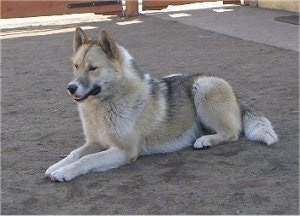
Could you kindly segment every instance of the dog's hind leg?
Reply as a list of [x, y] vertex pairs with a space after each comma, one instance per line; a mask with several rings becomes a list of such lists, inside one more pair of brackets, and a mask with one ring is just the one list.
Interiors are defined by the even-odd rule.
[[74, 150], [65, 158], [51, 166], [46, 170], [45, 175], [46, 177], [50, 177], [51, 174], [60, 169], [70, 164], [75, 162], [85, 155], [101, 151], [101, 147], [99, 145], [95, 144], [86, 144]]
[[128, 159], [127, 155], [125, 151], [116, 147], [112, 147], [107, 150], [100, 152], [92, 154], [87, 155], [81, 158], [75, 162], [61, 168], [61, 169], [57, 170], [49, 175], [52, 180], [61, 181], [68, 181], [80, 175], [84, 175], [91, 171], [104, 171], [110, 169], [115, 168], [127, 163]]
[[235, 141], [238, 139], [241, 129], [241, 112], [239, 106], [237, 102], [234, 94], [229, 84], [224, 80], [219, 78], [213, 77], [200, 77], [194, 82], [193, 88], [194, 100], [197, 112], [197, 118], [205, 128], [212, 130], [216, 134], [209, 135], [205, 135], [197, 139], [194, 145], [194, 148], [199, 149], [209, 146], [217, 145], [229, 141]]

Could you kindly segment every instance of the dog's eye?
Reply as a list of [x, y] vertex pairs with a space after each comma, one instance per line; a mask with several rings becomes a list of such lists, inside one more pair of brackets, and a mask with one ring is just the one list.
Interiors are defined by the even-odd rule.
[[92, 71], [96, 70], [98, 67], [93, 66], [89, 66], [89, 70]]
[[74, 65], [77, 70], [78, 68], [78, 64], [76, 64]]

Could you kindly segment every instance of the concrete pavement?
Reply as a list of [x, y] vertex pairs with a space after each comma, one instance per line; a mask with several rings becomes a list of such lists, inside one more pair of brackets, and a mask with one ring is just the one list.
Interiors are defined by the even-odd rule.
[[154, 12], [145, 12], [145, 14], [154, 16], [161, 19], [172, 20], [187, 25], [212, 31], [218, 33], [246, 40], [292, 50], [299, 51], [299, 26], [291, 24], [280, 22], [274, 20], [274, 17], [294, 15], [298, 13], [292, 12], [266, 9], [232, 5], [223, 5], [217, 2], [218, 3], [201, 3], [191, 4], [188, 6], [173, 6], [163, 10]]
[[[257, 8], [235, 5], [224, 5], [220, 2], [214, 2], [198, 3], [175, 6], [170, 6], [165, 9], [157, 11], [142, 11], [140, 6], [141, 13], [147, 16], [153, 16], [160, 19], [175, 21], [187, 25], [212, 31], [218, 33], [246, 40], [292, 50], [299, 51], [299, 26], [291, 24], [275, 21], [274, 17], [294, 15], [298, 13], [285, 11]], [[75, 14], [71, 15], [49, 16], [41, 17], [6, 19], [0, 20], [0, 25], [2, 29], [6, 29], [42, 26], [83, 23], [87, 22], [106, 21], [111, 21], [110, 17], [106, 16], [91, 14]], [[140, 19], [138, 17], [134, 19]]]

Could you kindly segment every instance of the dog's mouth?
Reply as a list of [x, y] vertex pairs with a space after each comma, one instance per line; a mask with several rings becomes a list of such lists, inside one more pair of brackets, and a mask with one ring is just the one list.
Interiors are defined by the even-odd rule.
[[80, 96], [75, 94], [73, 98], [75, 101], [80, 102], [86, 99], [90, 96], [94, 96], [100, 93], [101, 91], [101, 87], [96, 85], [96, 86], [93, 87], [88, 93], [83, 96]]

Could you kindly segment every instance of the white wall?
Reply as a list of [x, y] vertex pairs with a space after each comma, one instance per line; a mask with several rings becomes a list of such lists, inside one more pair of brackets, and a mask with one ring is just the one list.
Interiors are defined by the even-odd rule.
[[266, 8], [279, 9], [291, 11], [299, 12], [299, 6], [300, 0], [258, 0], [258, 7]]

